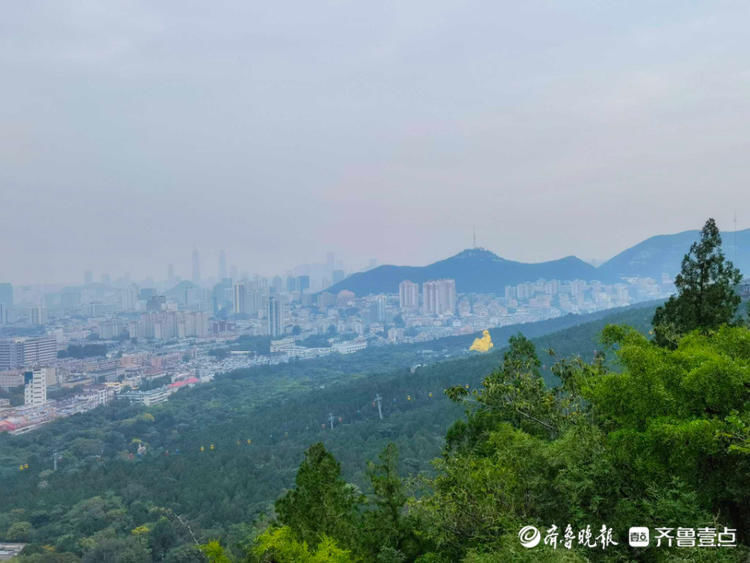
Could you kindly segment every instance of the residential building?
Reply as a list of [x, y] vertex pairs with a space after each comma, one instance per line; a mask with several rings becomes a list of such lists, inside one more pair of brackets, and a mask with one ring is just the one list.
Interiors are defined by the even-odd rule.
[[399, 307], [403, 310], [417, 310], [419, 306], [419, 285], [408, 280], [404, 280], [399, 285]]
[[456, 293], [455, 280], [449, 279], [430, 281], [423, 283], [423, 310], [425, 314], [439, 315], [450, 314], [454, 314], [456, 307]]
[[273, 338], [277, 338], [283, 334], [282, 309], [282, 304], [277, 297], [271, 297], [268, 299], [267, 318], [267, 327], [268, 335]]
[[24, 373], [24, 406], [39, 406], [44, 405], [47, 401], [47, 372], [46, 368], [39, 368]]

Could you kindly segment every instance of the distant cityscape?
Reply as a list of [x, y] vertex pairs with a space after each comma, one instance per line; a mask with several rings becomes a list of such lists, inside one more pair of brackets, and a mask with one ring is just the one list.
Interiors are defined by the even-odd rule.
[[468, 334], [496, 327], [544, 320], [570, 314], [583, 314], [668, 296], [674, 289], [671, 275], [664, 273], [660, 279], [633, 277], [611, 285], [596, 281], [541, 279], [505, 286], [492, 293], [464, 293], [454, 279], [438, 279], [417, 283], [404, 278], [394, 294], [357, 295], [346, 289], [334, 292], [326, 289], [348, 277], [331, 252], [323, 264], [302, 267], [284, 276], [264, 277], [238, 273], [236, 267], [228, 268], [225, 252], [221, 252], [215, 278], [203, 280], [199, 253], [193, 250], [191, 281], [177, 279], [173, 265], [167, 265], [165, 280], [135, 283], [125, 279], [113, 281], [104, 273], [96, 283], [91, 271], [84, 272], [82, 284], [51, 289], [43, 286], [17, 286], [0, 282], [0, 432], [24, 433], [54, 419], [96, 408], [116, 398], [149, 405], [166, 401], [174, 392], [213, 380], [214, 375], [236, 369], [356, 352], [372, 346], [427, 342], [437, 338]]

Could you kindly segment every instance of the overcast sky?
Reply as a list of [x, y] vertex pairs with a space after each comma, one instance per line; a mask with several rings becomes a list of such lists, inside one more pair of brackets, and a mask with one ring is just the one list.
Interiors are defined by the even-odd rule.
[[226, 249], [228, 262], [252, 273], [282, 273], [296, 264], [323, 260], [328, 250], [355, 264], [376, 256], [380, 263], [425, 264], [470, 247], [474, 224], [479, 244], [507, 258], [534, 262], [574, 254], [584, 258], [607, 258], [650, 235], [699, 228], [709, 214], [725, 229], [750, 227], [750, 6], [747, 2], [463, 1], [136, 2], [58, 1], [4, 2], [0, 27], [0, 282], [81, 281], [84, 270], [163, 278], [171, 261], [180, 275], [189, 278], [192, 247], [202, 252], [204, 274], [215, 275], [219, 249]]

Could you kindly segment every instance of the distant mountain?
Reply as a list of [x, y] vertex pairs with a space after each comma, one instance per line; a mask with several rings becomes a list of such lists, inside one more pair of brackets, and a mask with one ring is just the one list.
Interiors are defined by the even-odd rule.
[[[407, 280], [420, 284], [426, 281], [446, 278], [455, 279], [458, 292], [501, 293], [505, 286], [538, 279], [581, 280], [599, 280], [606, 283], [612, 283], [628, 277], [651, 277], [660, 281], [663, 272], [672, 277], [679, 272], [683, 256], [687, 253], [691, 244], [699, 238], [700, 232], [696, 229], [675, 234], [654, 236], [618, 254], [602, 264], [598, 268], [574, 256], [541, 263], [524, 263], [504, 259], [487, 250], [478, 248], [464, 250], [455, 256], [422, 267], [385, 265], [367, 271], [354, 274], [325, 290], [334, 293], [347, 289], [359, 296], [380, 293], [397, 293], [400, 281]], [[746, 277], [750, 277], [750, 229], [736, 232], [722, 232], [724, 254], [739, 267]]]
[[487, 250], [476, 248], [465, 250], [450, 258], [421, 267], [384, 265], [365, 272], [357, 273], [334, 285], [326, 290], [335, 293], [344, 289], [352, 291], [357, 295], [365, 295], [375, 293], [397, 293], [400, 281], [407, 280], [420, 284], [427, 281], [446, 278], [455, 279], [457, 290], [461, 292], [501, 293], [505, 286], [541, 278], [566, 280], [579, 279], [590, 280], [596, 278], [597, 269], [585, 262], [573, 256], [552, 261], [537, 263], [524, 263], [504, 259]]
[[[660, 279], [663, 272], [673, 277], [680, 271], [683, 256], [688, 252], [690, 245], [700, 237], [700, 230], [691, 230], [675, 234], [654, 236], [616, 255], [598, 268], [600, 279], [610, 281], [636, 276]], [[750, 277], [750, 229], [734, 232], [722, 232], [722, 244], [726, 258], [734, 262], [746, 277]]]

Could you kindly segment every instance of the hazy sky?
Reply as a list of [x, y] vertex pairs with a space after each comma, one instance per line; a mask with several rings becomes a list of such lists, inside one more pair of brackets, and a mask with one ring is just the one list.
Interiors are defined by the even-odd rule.
[[463, 1], [136, 2], [58, 1], [4, 2], [0, 29], [0, 281], [81, 281], [84, 269], [162, 278], [170, 261], [181, 276], [189, 277], [191, 248], [201, 251], [204, 274], [215, 274], [219, 249], [225, 248], [230, 265], [268, 275], [300, 263], [323, 260], [326, 250], [357, 263], [376, 256], [381, 263], [425, 264], [469, 247], [474, 224], [480, 244], [507, 258], [534, 261], [575, 254], [583, 258], [606, 258], [652, 234], [699, 228], [709, 214], [729, 231], [736, 210], [739, 228], [750, 226], [750, 6], [747, 2]]

